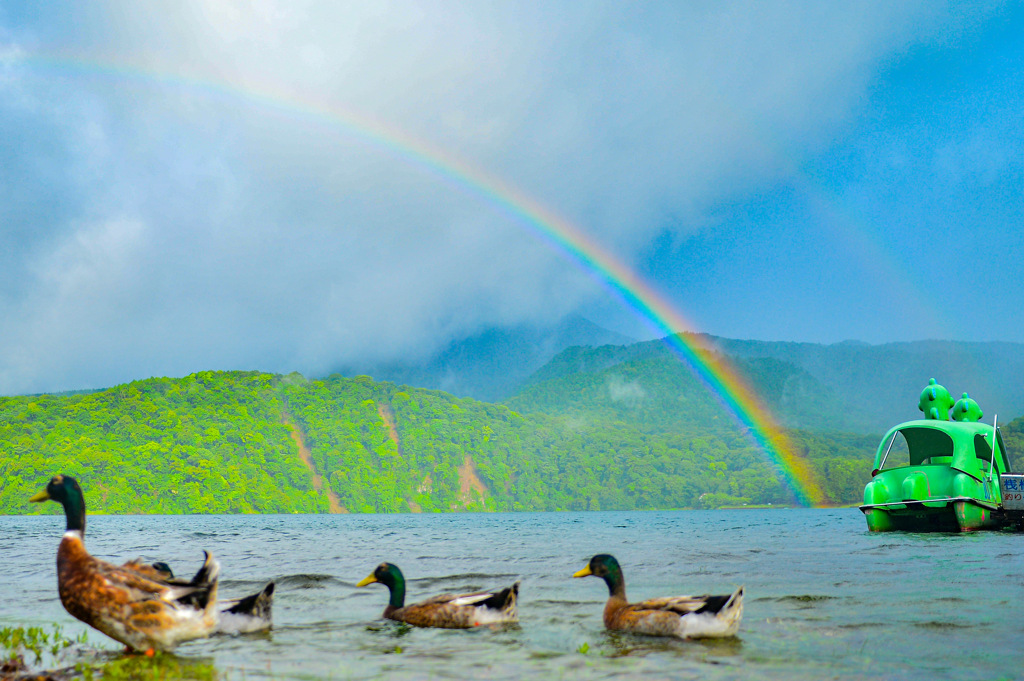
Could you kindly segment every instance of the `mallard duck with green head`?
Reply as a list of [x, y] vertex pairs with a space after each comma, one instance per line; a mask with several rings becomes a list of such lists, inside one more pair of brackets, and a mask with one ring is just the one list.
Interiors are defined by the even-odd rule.
[[31, 498], [32, 502], [55, 501], [63, 506], [66, 518], [66, 530], [57, 552], [58, 589], [62, 604], [71, 615], [132, 649], [139, 651], [170, 650], [182, 642], [207, 636], [215, 630], [217, 623], [217, 591], [219, 563], [206, 551], [203, 565], [191, 581], [174, 583], [163, 576], [160, 567], [144, 566], [137, 560], [119, 566], [97, 559], [88, 553], [84, 544], [86, 512], [83, 492], [77, 481], [70, 476], [56, 475], [47, 485], [45, 489]]
[[463, 594], [443, 594], [415, 604], [405, 605], [405, 578], [398, 567], [386, 562], [381, 564], [368, 576], [356, 584], [357, 588], [379, 582], [388, 587], [390, 594], [390, 600], [383, 613], [384, 618], [424, 627], [453, 628], [470, 628], [483, 625], [518, 622], [517, 601], [520, 582], [499, 591], [487, 591]]
[[609, 591], [609, 598], [605, 606], [603, 618], [607, 629], [650, 635], [685, 638], [722, 637], [734, 636], [738, 630], [743, 610], [743, 586], [739, 587], [730, 595], [706, 596], [681, 596], [657, 598], [631, 604], [627, 600], [623, 573], [616, 559], [608, 554], [599, 554], [592, 557], [587, 566], [575, 573], [573, 577], [595, 576], [604, 579]]

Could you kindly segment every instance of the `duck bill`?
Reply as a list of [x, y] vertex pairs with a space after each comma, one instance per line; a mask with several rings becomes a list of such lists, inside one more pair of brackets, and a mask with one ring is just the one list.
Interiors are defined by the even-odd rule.
[[589, 576], [593, 574], [591, 571], [589, 564], [582, 569], [574, 573], [573, 576], [575, 578], [579, 578]]
[[45, 489], [40, 492], [36, 494], [29, 499], [30, 502], [42, 502], [51, 499], [48, 493]]
[[371, 574], [356, 584], [357, 587], [362, 587], [372, 583], [376, 583], [378, 581], [375, 576]]

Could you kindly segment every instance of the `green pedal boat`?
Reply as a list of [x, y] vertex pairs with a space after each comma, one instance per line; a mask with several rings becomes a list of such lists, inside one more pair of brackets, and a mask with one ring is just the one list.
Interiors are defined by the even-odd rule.
[[965, 393], [954, 403], [947, 390], [932, 379], [921, 395], [919, 407], [926, 418], [898, 424], [883, 437], [875, 456], [871, 481], [865, 485], [863, 510], [870, 531], [943, 531], [950, 532], [995, 529], [1024, 523], [1024, 476], [1010, 473], [1007, 455], [995, 420], [990, 424], [980, 422], [983, 415], [979, 405]]

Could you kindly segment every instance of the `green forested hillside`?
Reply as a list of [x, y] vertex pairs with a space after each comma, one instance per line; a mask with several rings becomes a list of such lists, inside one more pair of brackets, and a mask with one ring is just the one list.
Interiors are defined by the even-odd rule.
[[[760, 450], [725, 417], [715, 416], [697, 392], [681, 406], [705, 410], [711, 420], [698, 428], [655, 428], [656, 414], [644, 415], [643, 427], [603, 415], [520, 413], [511, 408], [360, 377], [316, 380], [251, 372], [205, 372], [179, 379], [150, 379], [88, 394], [0, 398], [0, 513], [57, 512], [53, 507], [25, 503], [56, 471], [78, 476], [84, 487], [91, 512], [121, 513], [394, 511], [646, 509], [792, 502], [792, 497]], [[810, 458], [833, 502], [857, 502], [875, 439], [794, 432], [794, 439]]]
[[1017, 473], [1024, 472], [1024, 417], [1020, 417], [1000, 428], [1010, 461], [1011, 470]]
[[[524, 413], [543, 413], [585, 419], [622, 421], [645, 432], [702, 432], [709, 428], [734, 428], [733, 418], [686, 366], [673, 356], [658, 349], [618, 357], [617, 347], [597, 348], [574, 348], [565, 353], [517, 395], [506, 401], [509, 406]], [[745, 375], [783, 425], [814, 431], [845, 431], [845, 406], [805, 372], [787, 363], [769, 357], [732, 361], [737, 369]], [[560, 372], [558, 365], [576, 370]]]
[[[830, 345], [736, 340], [697, 334], [684, 334], [687, 342], [724, 355], [746, 374], [784, 426], [808, 430], [879, 435], [894, 423], [918, 417], [917, 396], [933, 376], [956, 397], [966, 390], [982, 406], [987, 420], [999, 413], [1001, 422], [1024, 413], [1024, 345], [1009, 343], [975, 343], [944, 341], [923, 341], [877, 345], [847, 342]], [[665, 383], [655, 374], [685, 372], [662, 341], [651, 341], [624, 346], [576, 347], [565, 350], [534, 375], [524, 389], [508, 401], [518, 409], [557, 409], [566, 402], [559, 390], [577, 400], [572, 391], [590, 376], [632, 373], [651, 383]], [[653, 391], [650, 409], [657, 410], [659, 400], [669, 405], [674, 398], [668, 393]]]
[[85, 488], [90, 509], [109, 513], [206, 513], [275, 511], [286, 512], [315, 512], [328, 507], [314, 490], [307, 470], [303, 467], [281, 416], [284, 410], [277, 377], [265, 374], [204, 372], [179, 379], [148, 379], [98, 392], [66, 396], [0, 397], [0, 513], [30, 512], [23, 501], [43, 487], [51, 475], [61, 472], [78, 477]]

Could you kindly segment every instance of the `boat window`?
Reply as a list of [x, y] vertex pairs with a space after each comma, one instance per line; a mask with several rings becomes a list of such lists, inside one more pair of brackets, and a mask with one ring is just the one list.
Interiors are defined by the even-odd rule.
[[991, 461], [992, 449], [987, 439], [983, 434], [978, 434], [974, 436], [975, 453], [977, 458], [986, 462]]
[[914, 427], [900, 431], [905, 437], [909, 452], [908, 459], [909, 465], [948, 464], [951, 460], [954, 450], [954, 444], [952, 438], [945, 432], [932, 428]]
[[[885, 442], [885, 448], [883, 448], [884, 462], [882, 463], [881, 470], [886, 470], [899, 467], [906, 467], [909, 463], [909, 448], [905, 437], [902, 431], [897, 431], [894, 435], [890, 436], [891, 442]], [[886, 449], [888, 449], [888, 453], [884, 454]]]

